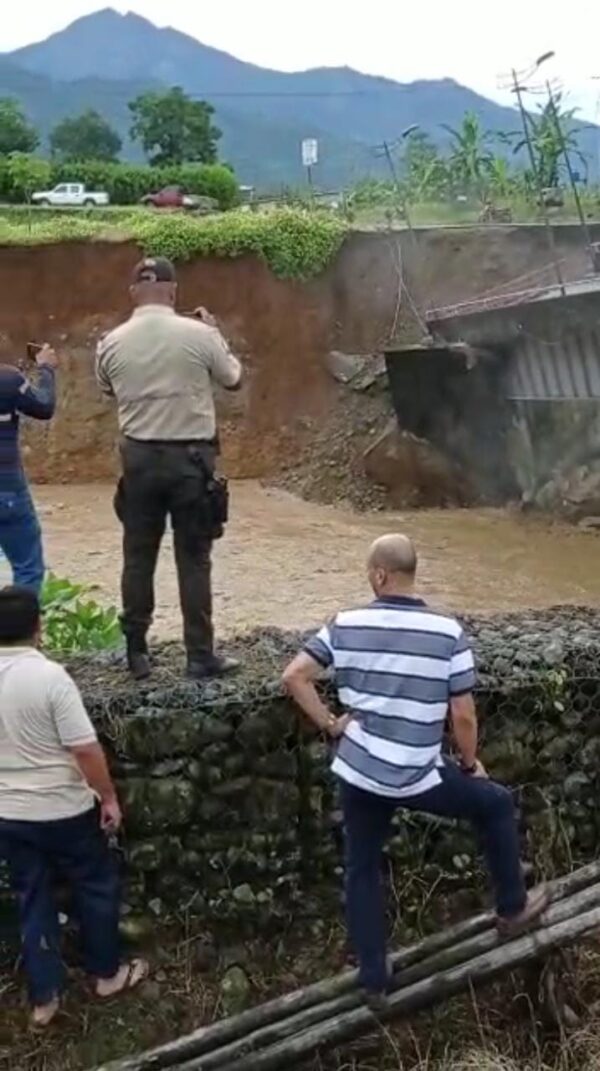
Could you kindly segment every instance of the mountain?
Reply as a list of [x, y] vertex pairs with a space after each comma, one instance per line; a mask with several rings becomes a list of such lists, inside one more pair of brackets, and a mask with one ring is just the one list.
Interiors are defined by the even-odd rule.
[[[0, 55], [0, 96], [17, 98], [45, 141], [53, 126], [60, 120], [89, 108], [95, 108], [105, 116], [111, 124], [121, 131], [126, 131], [130, 122], [127, 102], [150, 86], [147, 79], [142, 82], [107, 81], [100, 78], [91, 77], [75, 82], [53, 80], [41, 74], [35, 73], [17, 65], [4, 55]], [[160, 88], [160, 83], [155, 83], [153, 88]]]
[[[216, 121], [223, 131], [221, 154], [234, 165], [242, 181], [268, 186], [304, 180], [300, 159], [300, 142], [303, 137], [317, 137], [320, 142], [320, 161], [314, 176], [321, 187], [334, 188], [367, 173], [381, 173], [382, 164], [374, 157], [373, 148], [383, 140], [396, 138], [407, 126], [415, 124], [442, 144], [447, 138], [442, 125], [459, 126], [465, 111], [476, 111], [484, 128], [495, 131], [519, 128], [518, 115], [511, 109], [502, 107], [449, 79], [404, 84], [345, 68], [324, 68], [288, 73], [261, 68], [203, 44], [173, 28], [160, 28], [134, 13], [122, 15], [109, 8], [79, 19], [43, 41], [0, 56], [0, 95], [16, 94], [45, 134], [57, 119], [94, 105], [126, 136], [129, 120], [126, 102], [147, 86], [179, 85], [190, 94], [210, 101], [216, 109]], [[586, 130], [580, 138], [583, 149], [597, 137]]]
[[[0, 53], [0, 96], [18, 98], [45, 143], [52, 129], [60, 120], [89, 108], [99, 110], [123, 138], [125, 156], [133, 160], [142, 160], [141, 148], [130, 142], [128, 136], [131, 119], [127, 104], [146, 89], [162, 89], [162, 83], [146, 78], [142, 81], [112, 81], [89, 77], [73, 81], [55, 80], [18, 66], [10, 59]], [[224, 133], [220, 143], [220, 155], [234, 165], [241, 181], [269, 188], [305, 181], [300, 160], [300, 142], [306, 131], [299, 125], [273, 123], [256, 116], [218, 107], [218, 124]], [[352, 174], [364, 174], [369, 168], [369, 152], [363, 147], [325, 132], [318, 132], [328, 162], [325, 172], [325, 181], [331, 189], [336, 189]]]

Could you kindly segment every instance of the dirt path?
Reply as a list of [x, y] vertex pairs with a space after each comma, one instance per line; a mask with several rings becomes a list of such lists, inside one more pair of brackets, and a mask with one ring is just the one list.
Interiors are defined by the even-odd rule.
[[[407, 531], [417, 540], [421, 555], [421, 589], [431, 600], [454, 609], [486, 611], [572, 602], [600, 604], [600, 535], [524, 519], [499, 511], [433, 511], [413, 513], [360, 515], [301, 501], [287, 494], [246, 482], [232, 488], [232, 521], [225, 539], [216, 547], [214, 587], [218, 630], [231, 634], [258, 626], [307, 627], [317, 624], [338, 607], [364, 599], [367, 593], [362, 563], [369, 540], [393, 528]], [[96, 585], [101, 602], [118, 601], [120, 558], [120, 531], [111, 509], [111, 488], [104, 485], [37, 487], [36, 496], [44, 527], [48, 565], [58, 574]], [[155, 632], [164, 637], [177, 637], [180, 630], [175, 574], [167, 536], [159, 565]]]

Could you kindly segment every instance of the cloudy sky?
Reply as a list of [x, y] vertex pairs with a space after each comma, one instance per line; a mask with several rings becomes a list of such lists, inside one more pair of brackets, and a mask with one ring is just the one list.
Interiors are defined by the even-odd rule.
[[[286, 70], [345, 65], [405, 82], [421, 78], [452, 77], [488, 96], [505, 101], [511, 99], [498, 88], [511, 65], [521, 69], [551, 48], [557, 55], [543, 70], [568, 88], [570, 103], [580, 106], [582, 116], [600, 120], [600, 69], [600, 3], [596, 0], [578, 0], [567, 7], [554, 0], [505, 0], [501, 6], [474, 0], [432, 0], [410, 5], [399, 0], [375, 0], [353, 5], [350, 0], [305, 0], [293, 4], [288, 0], [229, 0], [225, 3], [194, 3], [189, 0], [133, 0], [127, 4], [113, 3], [119, 11], [133, 10], [160, 25], [168, 23], [208, 44], [260, 65]], [[31, 3], [10, 4], [0, 29], [0, 49], [10, 50], [61, 29], [65, 24], [106, 4], [106, 0], [35, 0]]]

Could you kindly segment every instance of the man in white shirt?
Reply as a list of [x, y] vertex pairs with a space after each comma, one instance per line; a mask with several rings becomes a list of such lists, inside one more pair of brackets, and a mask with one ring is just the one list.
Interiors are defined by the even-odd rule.
[[118, 867], [108, 839], [121, 826], [121, 811], [103, 751], [77, 689], [67, 672], [37, 649], [40, 639], [40, 608], [36, 594], [23, 586], [0, 589], [0, 857], [8, 863], [11, 886], [19, 905], [23, 956], [35, 1026], [47, 1026], [58, 1010], [65, 975], [61, 959], [58, 912], [52, 894], [53, 877], [58, 873], [72, 884], [81, 930], [85, 970], [94, 977], [97, 996], [104, 999], [136, 984], [147, 974], [147, 964], [140, 959], [121, 965], [118, 930], [120, 891]]

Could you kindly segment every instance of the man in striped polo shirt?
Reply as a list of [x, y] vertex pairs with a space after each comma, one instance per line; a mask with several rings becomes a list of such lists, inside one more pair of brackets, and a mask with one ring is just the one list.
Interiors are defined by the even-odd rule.
[[[338, 741], [332, 767], [340, 782], [346, 842], [346, 905], [349, 936], [359, 961], [359, 980], [371, 1005], [379, 1006], [387, 989], [385, 906], [381, 880], [382, 851], [397, 807], [471, 822], [480, 837], [495, 891], [499, 931], [511, 936], [527, 928], [543, 911], [548, 900], [543, 887], [527, 895], [520, 861], [518, 831], [511, 793], [489, 779], [477, 756], [478, 731], [473, 692], [476, 681], [473, 654], [460, 624], [454, 619], [429, 609], [414, 593], [417, 557], [413, 543], [404, 535], [394, 534], [380, 537], [369, 550], [368, 577], [376, 599], [366, 607], [341, 612], [310, 641], [284, 672], [284, 683], [295, 700], [317, 727]], [[337, 718], [320, 699], [314, 681], [331, 667], [345, 713]], [[448, 714], [459, 759], [458, 765], [442, 756], [442, 740]]]

